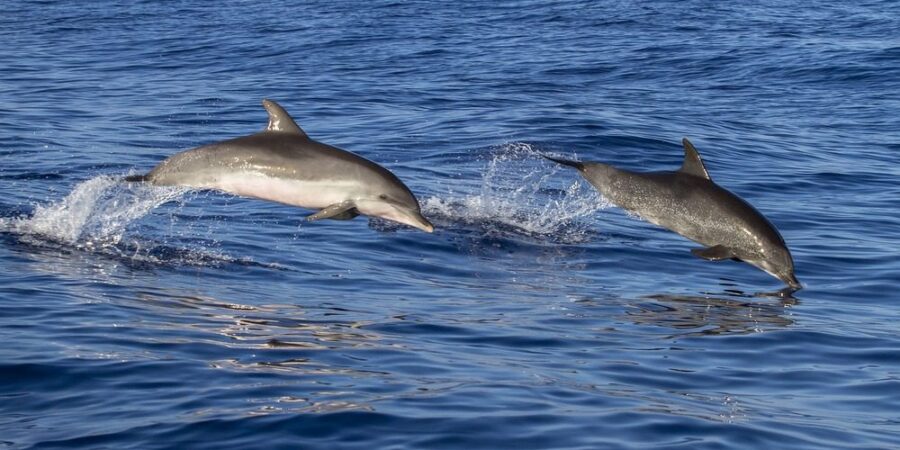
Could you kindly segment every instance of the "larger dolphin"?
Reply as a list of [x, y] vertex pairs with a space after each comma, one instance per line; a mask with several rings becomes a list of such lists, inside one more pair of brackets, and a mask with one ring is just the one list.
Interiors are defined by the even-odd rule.
[[175, 185], [218, 190], [242, 196], [258, 198], [320, 211], [307, 217], [308, 220], [329, 219], [347, 220], [361, 214], [378, 217], [408, 225], [429, 232], [433, 231], [433, 225], [421, 214], [420, 205], [410, 190], [391, 172], [377, 164], [354, 154], [313, 140], [300, 128], [285, 110], [274, 101], [262, 100], [269, 117], [268, 127], [262, 132], [203, 146], [176, 154], [166, 159], [145, 175], [126, 177], [126, 181], [144, 181], [159, 185]]
[[764, 216], [748, 203], [712, 181], [695, 147], [686, 137], [683, 141], [685, 157], [680, 170], [672, 171], [638, 173], [620, 169], [601, 163], [572, 161], [544, 156], [553, 161], [575, 168], [612, 203], [641, 217], [650, 222], [675, 232], [707, 247], [690, 250], [696, 256], [709, 260], [731, 259], [747, 262], [781, 280], [795, 290], [802, 287], [795, 275], [792, 256], [779, 232]]

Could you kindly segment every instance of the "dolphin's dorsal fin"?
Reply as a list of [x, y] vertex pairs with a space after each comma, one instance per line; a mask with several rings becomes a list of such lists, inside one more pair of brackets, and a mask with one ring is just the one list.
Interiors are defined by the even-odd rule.
[[683, 138], [683, 142], [685, 157], [680, 171], [684, 173], [704, 178], [710, 180], [711, 179], [703, 163], [697, 150], [687, 138]]
[[269, 116], [269, 122], [266, 130], [271, 131], [291, 133], [300, 135], [304, 137], [308, 137], [306, 133], [302, 130], [285, 110], [274, 101], [265, 99], [261, 101]]

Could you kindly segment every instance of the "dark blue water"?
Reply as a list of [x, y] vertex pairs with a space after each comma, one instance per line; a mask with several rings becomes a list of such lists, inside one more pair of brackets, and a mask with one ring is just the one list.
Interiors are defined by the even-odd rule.
[[[474, 2], [464, 6], [441, 2], [69, 2], [12, 0], [0, 12], [0, 400], [0, 448], [234, 448], [898, 448], [900, 436], [900, 18], [895, 2], [756, 2], [751, 6], [718, 2]], [[144, 172], [176, 151], [258, 131], [266, 124], [261, 98], [277, 99], [313, 138], [356, 152], [393, 170], [416, 193], [438, 230], [433, 234], [364, 218], [306, 223], [306, 210], [215, 193], [123, 185], [115, 177]], [[788, 297], [765, 295], [782, 287], [779, 281], [746, 264], [706, 262], [688, 253], [695, 244], [613, 208], [575, 173], [540, 159], [538, 151], [608, 162], [634, 170], [672, 170], [681, 164], [680, 138], [691, 137], [715, 181], [750, 201], [778, 227], [792, 250], [804, 289]]]

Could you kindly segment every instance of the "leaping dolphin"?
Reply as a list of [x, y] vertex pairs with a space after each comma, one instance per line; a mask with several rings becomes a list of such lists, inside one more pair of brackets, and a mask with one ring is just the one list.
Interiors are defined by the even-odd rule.
[[620, 169], [601, 163], [572, 161], [545, 156], [552, 161], [575, 168], [612, 203], [649, 221], [705, 246], [691, 251], [696, 256], [713, 261], [729, 259], [746, 262], [781, 280], [795, 290], [803, 287], [795, 276], [792, 256], [779, 232], [764, 216], [748, 203], [712, 181], [698, 152], [688, 139], [683, 138], [685, 156], [681, 170], [639, 173]]
[[378, 217], [408, 225], [431, 233], [435, 227], [421, 214], [420, 204], [410, 190], [392, 173], [380, 165], [349, 152], [311, 139], [295, 122], [285, 110], [274, 101], [262, 100], [269, 117], [268, 126], [263, 132], [202, 146], [176, 154], [164, 160], [147, 174], [127, 177], [126, 181], [144, 181], [157, 185], [176, 185], [202, 189], [213, 189], [242, 196], [258, 198], [320, 211], [306, 217], [310, 221], [322, 219], [349, 220], [360, 214]]

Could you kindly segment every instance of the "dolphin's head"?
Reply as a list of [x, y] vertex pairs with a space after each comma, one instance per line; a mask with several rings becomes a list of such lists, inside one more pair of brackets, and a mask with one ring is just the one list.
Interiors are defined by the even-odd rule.
[[386, 219], [414, 227], [430, 233], [434, 231], [434, 226], [422, 215], [420, 205], [412, 193], [402, 183], [398, 185], [389, 185], [368, 196], [356, 200], [356, 209], [362, 214]]
[[764, 259], [750, 263], [781, 280], [793, 289], [801, 289], [802, 285], [797, 278], [794, 271], [794, 264], [790, 252], [784, 244], [779, 245], [774, 245], [769, 248]]

